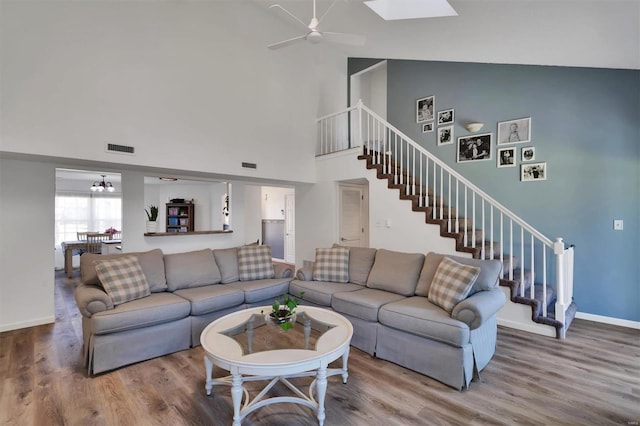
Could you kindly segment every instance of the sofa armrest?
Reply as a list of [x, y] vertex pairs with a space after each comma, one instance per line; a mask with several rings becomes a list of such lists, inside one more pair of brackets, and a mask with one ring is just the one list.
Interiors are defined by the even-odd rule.
[[109, 310], [114, 308], [113, 302], [106, 292], [97, 286], [80, 284], [75, 291], [75, 297], [78, 308], [83, 316], [89, 318], [94, 314], [103, 311]]
[[296, 273], [296, 279], [303, 281], [312, 281], [313, 279], [313, 265], [307, 265], [299, 269]]
[[293, 273], [292, 269], [286, 265], [277, 263], [274, 263], [275, 278], [288, 278], [292, 277]]
[[467, 324], [471, 329], [475, 329], [479, 327], [487, 320], [496, 314], [506, 301], [506, 297], [501, 289], [495, 287], [495, 289], [478, 292], [457, 304], [452, 310], [451, 317]]

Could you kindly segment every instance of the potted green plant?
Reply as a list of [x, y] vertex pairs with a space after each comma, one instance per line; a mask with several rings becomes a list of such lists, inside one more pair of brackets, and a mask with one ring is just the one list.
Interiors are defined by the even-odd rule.
[[[273, 304], [271, 312], [268, 314], [269, 320], [279, 325], [284, 331], [292, 328], [296, 318], [296, 309], [299, 304], [299, 300], [287, 293], [282, 300], [276, 299]], [[304, 293], [301, 293], [300, 297], [303, 297]]]
[[158, 207], [154, 205], [150, 205], [148, 209], [144, 209], [148, 219], [146, 223], [147, 233], [153, 233], [157, 232], [157, 220], [159, 211]]

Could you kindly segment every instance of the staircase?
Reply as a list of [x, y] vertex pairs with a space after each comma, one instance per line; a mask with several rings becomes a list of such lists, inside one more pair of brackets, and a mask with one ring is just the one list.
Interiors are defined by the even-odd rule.
[[[542, 234], [368, 108], [360, 102], [356, 106], [318, 119], [318, 156], [353, 148], [361, 147], [359, 159], [365, 161], [366, 167], [375, 170], [378, 179], [386, 180], [388, 188], [397, 190], [401, 200], [411, 200], [411, 210], [425, 214], [425, 224], [439, 226], [441, 237], [455, 239], [456, 251], [481, 259], [498, 259], [503, 265], [500, 283], [509, 300], [499, 315], [500, 324], [563, 339], [576, 311], [576, 306], [573, 300], [573, 245], [567, 248], [560, 237], [553, 241]], [[526, 316], [530, 308], [530, 319], [521, 317]], [[526, 322], [538, 324], [535, 328]]]

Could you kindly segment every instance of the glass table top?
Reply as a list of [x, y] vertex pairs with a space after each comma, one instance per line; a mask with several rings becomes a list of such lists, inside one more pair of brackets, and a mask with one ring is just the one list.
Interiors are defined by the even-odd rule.
[[271, 318], [269, 312], [253, 314], [245, 321], [234, 327], [221, 331], [220, 333], [234, 339], [242, 349], [243, 355], [274, 350], [291, 349], [317, 350], [316, 345], [319, 338], [325, 333], [336, 326], [316, 319], [310, 314], [304, 311], [297, 312], [285, 320]]

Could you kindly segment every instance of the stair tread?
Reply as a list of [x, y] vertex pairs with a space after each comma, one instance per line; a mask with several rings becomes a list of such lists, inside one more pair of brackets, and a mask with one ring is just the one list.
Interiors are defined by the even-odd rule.
[[[425, 212], [425, 223], [440, 225], [440, 236], [456, 239], [456, 251], [470, 253], [476, 258], [480, 258], [502, 260], [504, 276], [501, 280], [501, 285], [508, 285], [511, 289], [512, 300], [531, 305], [533, 321], [555, 327], [558, 336], [563, 327], [568, 328], [575, 315], [577, 308], [574, 302], [567, 308], [564, 325], [555, 319], [555, 305], [556, 295], [555, 288], [547, 285], [545, 294], [542, 284], [535, 284], [533, 300], [529, 298], [534, 275], [530, 270], [517, 268], [520, 258], [503, 253], [499, 242], [493, 241], [476, 228], [476, 224], [473, 220], [463, 217], [458, 217], [459, 212], [454, 207], [450, 207], [442, 197], [434, 196], [434, 187], [424, 186], [422, 180], [416, 178], [407, 170], [393, 160], [391, 155], [363, 147], [363, 152], [357, 159], [366, 160], [366, 168], [377, 170], [377, 178], [387, 180], [388, 188], [400, 190], [399, 198], [412, 201], [412, 211]], [[542, 305], [547, 305], [547, 315], [542, 317]], [[513, 268], [512, 283], [509, 279], [509, 268]], [[524, 298], [520, 295], [524, 287]]]

